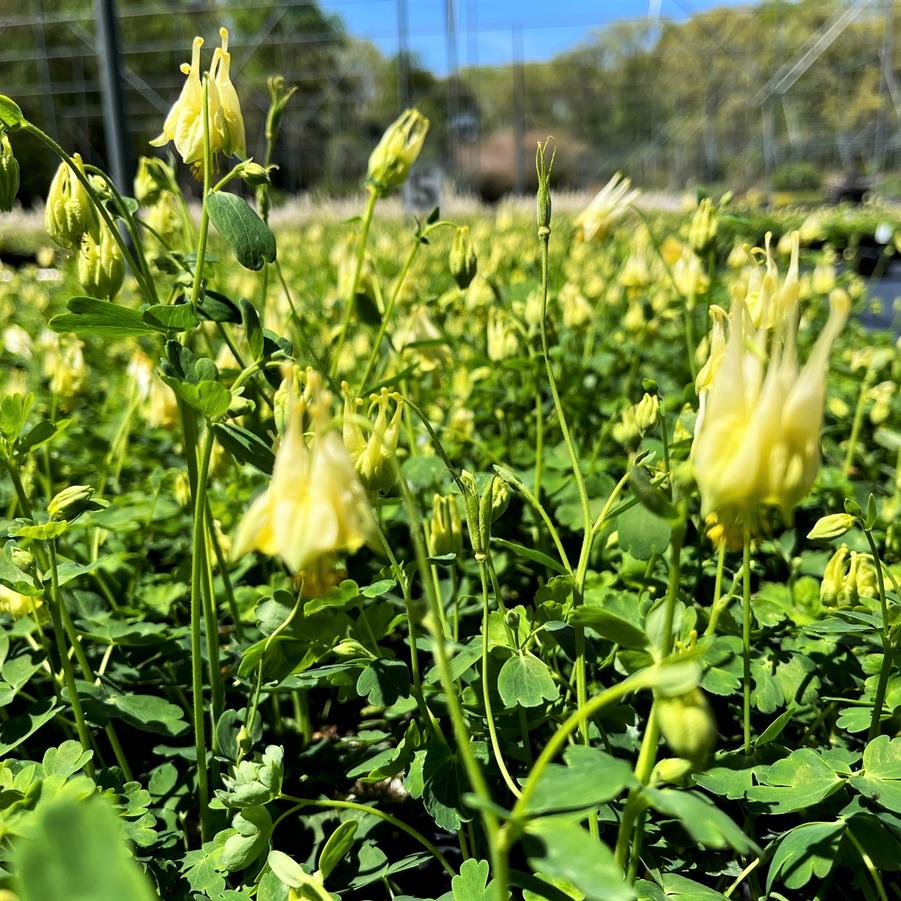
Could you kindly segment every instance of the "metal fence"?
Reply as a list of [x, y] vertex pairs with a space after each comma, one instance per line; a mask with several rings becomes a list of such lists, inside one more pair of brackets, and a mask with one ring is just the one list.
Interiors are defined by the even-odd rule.
[[[813, 158], [832, 168], [886, 170], [898, 162], [901, 97], [895, 78], [894, 47], [899, 18], [893, 0], [823, 1], [806, 31], [774, 24], [769, 47], [744, 44], [740, 26], [724, 27], [720, 12], [697, 12], [687, 1], [668, 0], [668, 8], [693, 24], [661, 34], [670, 22], [659, 1], [650, 1], [647, 16], [616, 25], [630, 28], [643, 62], [631, 72], [626, 55], [610, 93], [634, 98], [634, 123], [613, 138], [604, 130], [603, 110], [591, 135], [580, 129], [579, 118], [607, 102], [604, 90], [587, 91], [594, 58], [598, 69], [609, 66], [610, 38], [580, 52], [557, 57], [553, 79], [525, 57], [554, 28], [601, 29], [609, 24], [610, 8], [568, 19], [565, 2], [548, 21], [524, 23], [521, 12], [529, 3], [505, 6], [507, 19], [481, 15], [479, 0], [434, 0], [441, 12], [429, 38], [437, 53], [425, 61], [440, 73], [435, 76], [411, 54], [424, 38], [411, 27], [408, 0], [339, 0], [329, 8], [376, 2], [385, 10], [378, 53], [368, 38], [352, 34], [311, 0], [217, 2], [212, 0], [23, 0], [0, 3], [0, 74], [5, 92], [17, 98], [31, 119], [92, 160], [107, 164], [120, 181], [127, 181], [137, 152], [156, 134], [184, 79], [179, 70], [195, 34], [214, 36], [220, 23], [232, 28], [232, 75], [240, 90], [249, 135], [259, 134], [266, 109], [265, 76], [278, 72], [299, 87], [276, 154], [279, 186], [288, 192], [316, 189], [332, 193], [357, 185], [368, 149], [391, 114], [427, 92], [434, 124], [432, 156], [457, 183], [488, 195], [529, 186], [528, 150], [536, 134], [558, 131], [574, 139], [567, 179], [576, 186], [598, 180], [614, 168], [624, 168], [638, 178], [657, 182], [760, 177], [786, 161]], [[814, 77], [826, 58], [843, 60], [845, 75], [830, 77], [836, 93], [853, 78], [856, 93], [846, 101], [859, 106], [861, 72], [872, 80], [873, 110], [850, 128], [818, 125], [814, 111], [830, 89]], [[706, 62], [684, 76], [698, 81], [691, 100], [679, 99], [666, 108], [656, 98], [662, 85], [649, 83], [664, 69], [697, 56]], [[486, 36], [509, 45], [508, 59], [493, 67], [482, 65], [479, 49]], [[25, 186], [39, 195], [44, 175], [36, 164], [35, 184]], [[609, 115], [622, 116], [627, 100]]]

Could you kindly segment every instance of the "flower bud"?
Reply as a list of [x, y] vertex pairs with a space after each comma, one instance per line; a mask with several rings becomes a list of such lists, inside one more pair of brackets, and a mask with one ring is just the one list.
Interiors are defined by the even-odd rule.
[[258, 163], [252, 160], [247, 160], [237, 166], [237, 172], [239, 176], [248, 186], [255, 187], [270, 184], [269, 170], [276, 167], [265, 167]]
[[51, 519], [72, 521], [88, 510], [98, 508], [99, 502], [92, 501], [94, 489], [87, 486], [76, 485], [67, 487], [55, 495], [48, 505], [47, 511]]
[[718, 215], [711, 198], [702, 198], [692, 218], [689, 228], [688, 239], [691, 249], [696, 253], [701, 254], [709, 248], [716, 236], [718, 228]]
[[2, 131], [0, 135], [0, 211], [7, 212], [11, 210], [19, 188], [19, 165], [13, 153], [12, 147], [6, 132]]
[[538, 232], [540, 237], [544, 238], [549, 236], [552, 212], [552, 204], [549, 184], [556, 153], [556, 144], [548, 162], [546, 154], [550, 139], [543, 144], [538, 143], [536, 154], [536, 169], [538, 180], [538, 186], [536, 200]]
[[810, 540], [831, 540], [840, 537], [848, 532], [854, 526], [855, 518], [847, 513], [825, 515], [819, 519], [807, 536]]
[[474, 250], [469, 227], [460, 225], [455, 232], [449, 256], [449, 267], [452, 275], [460, 289], [466, 289], [471, 283], [477, 272], [477, 258]]
[[125, 270], [122, 253], [109, 228], [104, 225], [99, 230], [99, 242], [91, 232], [85, 232], [81, 239], [78, 257], [78, 272], [79, 280], [87, 293], [91, 296], [103, 299], [112, 299], [122, 286]]
[[142, 156], [139, 160], [136, 174], [134, 180], [134, 195], [139, 204], [143, 206], [149, 206], [156, 203], [164, 190], [168, 189], [174, 176], [169, 166], [160, 158]]
[[843, 600], [845, 573], [845, 566], [849, 553], [847, 545], [842, 544], [836, 551], [826, 565], [820, 587], [820, 599], [824, 605], [836, 605]]
[[[341, 387], [344, 394], [344, 411], [343, 434], [344, 443], [362, 483], [371, 494], [387, 493], [393, 485], [396, 477], [395, 459], [403, 409], [403, 399], [399, 394], [391, 393], [384, 387], [378, 395], [371, 395], [370, 400], [377, 411], [370, 436], [366, 439], [359, 424], [355, 410], [361, 401], [351, 398], [346, 381]], [[390, 402], [395, 405], [390, 421], [387, 416]]]
[[715, 744], [717, 735], [716, 725], [708, 702], [701, 689], [695, 688], [685, 694], [670, 698], [658, 696], [656, 706], [658, 722], [664, 738], [671, 749], [678, 756], [689, 760], [696, 764], [702, 763]]
[[660, 403], [659, 396], [655, 394], [645, 393], [635, 408], [635, 421], [639, 431], [643, 433], [649, 430], [657, 423], [660, 409]]
[[652, 783], [680, 783], [685, 777], [691, 773], [694, 768], [692, 761], [681, 758], [665, 758], [657, 763], [654, 768], [652, 776]]
[[849, 569], [844, 581], [845, 595], [849, 604], [857, 604], [861, 597], [867, 597], [871, 598], [877, 595], [878, 587], [876, 570], [870, 555], [855, 552], [851, 552]]
[[[52, 181], [46, 202], [45, 215], [45, 226], [49, 236], [57, 243], [70, 250], [75, 250], [80, 244], [83, 235], [89, 233], [95, 238], [99, 238], [99, 222], [98, 215], [86, 190], [67, 162], [61, 162]], [[75, 153], [73, 157], [74, 166], [86, 177], [83, 163], [79, 154]]]
[[462, 552], [463, 540], [462, 525], [458, 507], [456, 495], [442, 496], [435, 493], [433, 501], [429, 538], [429, 551], [432, 556], [443, 556], [451, 553], [458, 555]]
[[420, 153], [429, 129], [429, 120], [412, 108], [404, 111], [388, 128], [375, 148], [369, 158], [367, 182], [380, 196], [385, 196], [400, 186], [406, 179], [410, 170]]
[[173, 491], [176, 501], [182, 509], [187, 509], [190, 505], [192, 497], [190, 483], [187, 473], [183, 471], [179, 471], [175, 479]]

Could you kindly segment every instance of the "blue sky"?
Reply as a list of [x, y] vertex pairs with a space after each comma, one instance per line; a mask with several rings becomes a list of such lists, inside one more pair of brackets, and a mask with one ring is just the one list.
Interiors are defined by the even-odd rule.
[[[520, 29], [524, 61], [541, 61], [587, 41], [594, 30], [612, 22], [657, 15], [678, 20], [717, 6], [734, 5], [738, 0], [557, 0], [452, 0], [457, 24], [457, 52], [460, 65], [504, 65], [514, 58], [514, 30]], [[342, 17], [350, 34], [371, 40], [388, 56], [398, 50], [398, 0], [320, 0], [321, 7]], [[445, 34], [445, 0], [406, 0], [410, 49], [430, 68], [443, 75], [447, 70], [448, 56]]]

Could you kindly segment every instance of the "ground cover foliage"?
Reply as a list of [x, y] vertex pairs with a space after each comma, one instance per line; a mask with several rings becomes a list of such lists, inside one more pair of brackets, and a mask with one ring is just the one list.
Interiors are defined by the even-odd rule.
[[[850, 245], [842, 259], [815, 212], [796, 230], [766, 234], [726, 197], [667, 219], [640, 213], [626, 183], [611, 183], [580, 218], [553, 214], [553, 143], [539, 146], [537, 219], [507, 212], [451, 224], [438, 211], [404, 223], [379, 221], [378, 201], [401, 185], [429, 127], [412, 111], [393, 124], [371, 158], [361, 218], [271, 232], [265, 166], [226, 159], [242, 152], [224, 45], [202, 78], [198, 62], [163, 134], [204, 182], [206, 202], [198, 228], [178, 194], [174, 158], [143, 161], [132, 198], [65, 151], [48, 200], [48, 243], [37, 264], [3, 272], [2, 494], [0, 690], [2, 877], [10, 898], [429, 899], [436, 901], [897, 897], [901, 854], [901, 678], [897, 665], [901, 481], [901, 361], [892, 335], [864, 330], [857, 317], [871, 304]], [[291, 93], [274, 80], [267, 138], [274, 142]], [[0, 122], [55, 146], [4, 97]], [[886, 210], [880, 240], [887, 260], [896, 224]]]

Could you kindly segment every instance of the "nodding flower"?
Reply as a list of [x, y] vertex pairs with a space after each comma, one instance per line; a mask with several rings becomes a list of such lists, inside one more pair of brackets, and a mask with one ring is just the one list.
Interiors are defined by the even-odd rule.
[[697, 384], [700, 401], [691, 458], [701, 495], [703, 516], [714, 517], [722, 528], [716, 533], [733, 545], [740, 543], [742, 531], [762, 507], [777, 506], [786, 520], [811, 488], [820, 466], [819, 437], [822, 424], [829, 353], [848, 316], [850, 303], [846, 295], [835, 293], [830, 299], [830, 315], [803, 367], [799, 365], [797, 349], [798, 309], [798, 233], [792, 236], [792, 259], [786, 278], [781, 282], [767, 241], [766, 274], [752, 297], [734, 300], [728, 318], [717, 309], [710, 341], [711, 357], [699, 374]]
[[[338, 432], [331, 427], [329, 409], [331, 398], [314, 372], [308, 375], [308, 397], [294, 398], [291, 402], [284, 434], [276, 454], [272, 480], [269, 486], [251, 505], [245, 514], [234, 537], [232, 555], [235, 559], [252, 550], [281, 557], [293, 572], [302, 573], [338, 553], [356, 551], [371, 537], [374, 523], [366, 492]], [[303, 432], [303, 420], [308, 414], [313, 438], [308, 445]]]

